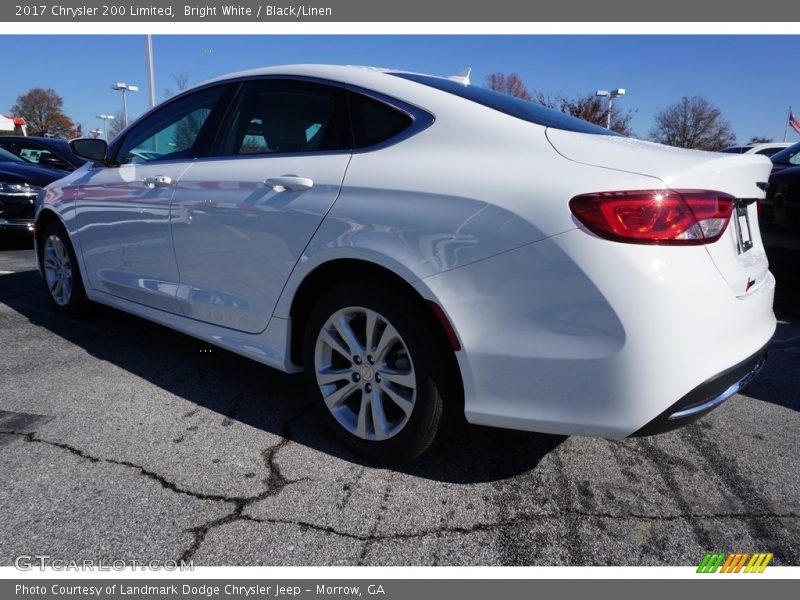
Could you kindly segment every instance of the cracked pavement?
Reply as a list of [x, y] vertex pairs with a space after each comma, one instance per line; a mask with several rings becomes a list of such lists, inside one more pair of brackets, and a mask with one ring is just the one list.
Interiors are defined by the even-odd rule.
[[0, 514], [0, 565], [10, 565], [19, 554], [46, 554], [62, 560], [190, 560], [203, 565], [696, 565], [706, 550], [775, 552], [774, 564], [800, 565], [800, 330], [796, 288], [781, 295], [777, 309], [781, 322], [766, 367], [750, 388], [695, 424], [662, 436], [620, 441], [511, 432], [459, 424], [419, 462], [394, 469], [368, 464], [340, 447], [307, 404], [300, 376], [289, 376], [143, 320], [100, 306], [82, 320], [65, 319], [51, 311], [28, 247], [0, 247]]

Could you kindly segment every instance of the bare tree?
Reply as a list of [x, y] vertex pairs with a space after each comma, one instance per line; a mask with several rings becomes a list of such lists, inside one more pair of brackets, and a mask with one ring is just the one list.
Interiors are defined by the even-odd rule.
[[[530, 90], [516, 73], [507, 75], [498, 72], [487, 75], [486, 86], [490, 89], [551, 108], [604, 127], [607, 122], [607, 104], [593, 94], [587, 94], [579, 95], [573, 98], [561, 95], [552, 95], [537, 91]], [[612, 114], [610, 130], [629, 136], [633, 134], [630, 124], [633, 116], [633, 111], [616, 107]]]
[[39, 136], [48, 135], [59, 137], [67, 137], [71, 135], [74, 129], [73, 123], [63, 111], [63, 99], [51, 88], [46, 89], [37, 87], [30, 90], [25, 94], [20, 95], [10, 110], [13, 115], [25, 118], [29, 135]]
[[735, 135], [732, 130], [729, 122], [722, 117], [720, 109], [713, 105], [705, 98], [701, 96], [684, 96], [680, 101], [667, 107], [658, 113], [655, 118], [655, 124], [651, 130], [650, 135], [653, 140], [665, 144], [679, 147], [713, 151], [730, 145], [735, 142]]
[[108, 134], [109, 140], [113, 139], [117, 135], [125, 128], [124, 117], [124, 113], [118, 110], [113, 113], [114, 119], [108, 121]]
[[[608, 121], [608, 103], [602, 98], [590, 93], [570, 98], [559, 95], [557, 108], [563, 112], [597, 125], [605, 127]], [[615, 106], [611, 115], [610, 130], [626, 136], [632, 136], [631, 121], [634, 113], [630, 110]]]
[[486, 86], [490, 89], [516, 97], [524, 100], [531, 101], [533, 97], [520, 77], [515, 72], [508, 75], [497, 72], [488, 75], [486, 79]]
[[747, 143], [747, 144], [770, 143], [774, 141], [772, 138], [764, 136], [754, 136], [750, 138], [750, 139]]
[[165, 88], [164, 92], [165, 100], [171, 97], [177, 93], [186, 89], [189, 87], [189, 78], [187, 74], [182, 72], [172, 73], [172, 77], [176, 90], [176, 91], [169, 87]]

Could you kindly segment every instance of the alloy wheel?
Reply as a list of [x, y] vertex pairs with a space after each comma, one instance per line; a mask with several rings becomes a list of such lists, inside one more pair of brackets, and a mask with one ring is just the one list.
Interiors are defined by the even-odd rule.
[[45, 279], [50, 293], [54, 301], [60, 306], [66, 306], [71, 299], [73, 286], [72, 267], [67, 249], [60, 237], [56, 235], [50, 235], [45, 242], [43, 253], [43, 264]]
[[403, 338], [389, 321], [376, 311], [362, 307], [347, 307], [338, 310], [329, 317], [317, 335], [314, 364], [316, 379], [326, 407], [340, 425], [352, 434], [364, 440], [381, 441], [397, 435], [409, 421], [417, 396], [417, 384], [413, 361]]

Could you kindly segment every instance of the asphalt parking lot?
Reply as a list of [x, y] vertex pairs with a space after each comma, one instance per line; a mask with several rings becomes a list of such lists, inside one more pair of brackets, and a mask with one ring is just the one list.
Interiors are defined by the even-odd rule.
[[624, 441], [549, 436], [460, 426], [418, 463], [396, 470], [366, 464], [333, 442], [304, 399], [302, 381], [137, 318], [101, 306], [82, 321], [64, 319], [50, 309], [29, 248], [7, 245], [0, 253], [0, 564], [10, 565], [18, 555], [48, 555], [55, 559], [153, 560], [190, 559], [200, 565], [697, 565], [707, 550], [774, 552], [773, 564], [800, 565], [800, 309], [800, 294], [781, 295], [778, 311], [780, 322], [767, 366], [749, 389], [694, 425], [662, 436]]

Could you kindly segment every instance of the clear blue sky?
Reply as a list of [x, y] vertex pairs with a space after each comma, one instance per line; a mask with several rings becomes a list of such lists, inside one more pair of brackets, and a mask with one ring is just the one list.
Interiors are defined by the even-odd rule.
[[[793, 67], [800, 52], [800, 36], [455, 36], [451, 35], [355, 36], [178, 36], [153, 36], [157, 99], [163, 100], [166, 88], [175, 87], [171, 74], [184, 73], [192, 84], [228, 72], [266, 65], [306, 62], [384, 66], [444, 75], [453, 74], [470, 65], [473, 69], [472, 81], [482, 85], [488, 72], [517, 72], [530, 88], [554, 94], [572, 95], [623, 86], [628, 93], [617, 106], [637, 110], [632, 123], [636, 136], [647, 137], [656, 112], [684, 95], [703, 95], [719, 108], [732, 124], [738, 140], [743, 142], [755, 135], [782, 139], [789, 104], [800, 110], [800, 77]], [[23, 36], [1, 35], [0, 54], [5, 59], [6, 73], [0, 91], [0, 112], [8, 113], [17, 96], [36, 86], [53, 88], [64, 98], [66, 114], [83, 125], [85, 132], [102, 124], [94, 115], [122, 109], [120, 93], [108, 89], [111, 82], [122, 81], [140, 85], [141, 92], [129, 95], [129, 114], [134, 118], [147, 108], [144, 36], [101, 35]], [[799, 141], [800, 137], [790, 130], [788, 141]]]

